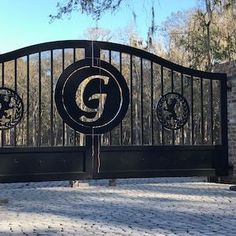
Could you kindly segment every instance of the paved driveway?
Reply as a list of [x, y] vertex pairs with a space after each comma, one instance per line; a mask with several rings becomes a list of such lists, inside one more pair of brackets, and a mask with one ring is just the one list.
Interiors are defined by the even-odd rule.
[[0, 235], [79, 235], [83, 236], [92, 235], [100, 236], [101, 235], [133, 235], [137, 236], [160, 235], [224, 235], [231, 236], [236, 235], [236, 191], [229, 191], [229, 185], [217, 184], [203, 182], [193, 178], [160, 178], [162, 179], [118, 180], [117, 187], [107, 187], [107, 181], [91, 182], [90, 185], [83, 184], [78, 188], [70, 188], [67, 182], [59, 182], [28, 184], [0, 184]]

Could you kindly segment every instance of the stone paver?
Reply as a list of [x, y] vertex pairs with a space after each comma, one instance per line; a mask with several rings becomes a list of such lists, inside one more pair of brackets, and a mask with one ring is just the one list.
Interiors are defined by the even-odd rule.
[[106, 235], [110, 236], [127, 235], [143, 236], [164, 235], [217, 235], [221, 236], [224, 235], [231, 236], [236, 235], [236, 191], [229, 191], [229, 185], [208, 183], [192, 178], [161, 178], [159, 179], [142, 179], [118, 180], [117, 187], [108, 187], [108, 181], [91, 181], [89, 185], [83, 184], [78, 188], [71, 188], [67, 182], [28, 183], [26, 184], [0, 184], [0, 199], [4, 200], [0, 205], [0, 235], [36, 235], [40, 236], [51, 235], [67, 235], [102, 236]]

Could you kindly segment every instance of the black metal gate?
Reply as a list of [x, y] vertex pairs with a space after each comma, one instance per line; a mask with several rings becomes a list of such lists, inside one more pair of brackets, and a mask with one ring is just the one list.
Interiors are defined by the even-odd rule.
[[203, 72], [183, 67], [141, 50], [127, 46], [112, 43], [87, 41], [58, 41], [31, 46], [6, 54], [0, 55], [0, 145], [0, 182], [7, 182], [100, 178], [154, 177], [163, 176], [220, 176], [227, 175], [228, 167], [227, 140], [227, 91], [225, 74]]

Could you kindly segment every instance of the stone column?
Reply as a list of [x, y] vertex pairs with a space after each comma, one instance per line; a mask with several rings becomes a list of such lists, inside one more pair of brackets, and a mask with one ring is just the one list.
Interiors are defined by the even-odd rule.
[[228, 177], [224, 177], [220, 179], [221, 182], [236, 183], [236, 61], [233, 61], [221, 64], [215, 66], [214, 71], [215, 72], [226, 73], [227, 75], [227, 82], [228, 88], [227, 92], [228, 114], [228, 148], [229, 162], [231, 169]]

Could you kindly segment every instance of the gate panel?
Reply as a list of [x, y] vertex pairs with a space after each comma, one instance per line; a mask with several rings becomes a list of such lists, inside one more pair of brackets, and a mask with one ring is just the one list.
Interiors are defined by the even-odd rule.
[[[227, 91], [225, 74], [204, 72], [186, 68], [139, 49], [117, 44], [104, 42], [82, 41], [62, 41], [41, 44], [25, 48], [9, 53], [0, 55], [0, 100], [2, 104], [0, 110], [0, 182], [54, 180], [67, 179], [137, 177], [212, 175], [220, 176], [227, 175], [228, 167], [227, 138]], [[111, 80], [113, 92], [119, 87], [118, 96], [122, 95], [123, 111], [128, 107], [128, 111], [120, 124], [107, 133], [97, 133], [91, 123], [98, 124], [93, 119], [91, 113], [90, 122], [91, 132], [79, 133], [74, 121], [68, 122], [69, 118], [77, 119], [73, 112], [62, 119], [55, 101], [55, 89], [65, 78], [69, 70], [72, 79], [69, 83], [62, 86], [67, 86], [67, 94], [56, 101], [62, 101], [61, 110], [70, 110], [70, 101], [76, 100], [74, 107], [78, 106], [86, 114], [98, 110], [98, 119], [106, 112], [102, 120], [107, 120], [109, 112], [102, 110], [100, 106], [96, 107], [99, 100], [103, 103], [109, 94], [109, 80]], [[91, 82], [94, 78], [94, 86], [89, 85], [84, 95], [79, 92], [71, 99], [70, 91], [77, 89], [71, 85], [82, 85], [83, 77]], [[117, 124], [117, 116], [123, 117], [124, 113], [120, 115], [113, 108], [114, 117], [110, 123]], [[12, 102], [4, 102], [4, 97], [9, 100], [9, 92], [14, 104], [19, 104], [12, 110]], [[95, 91], [94, 87], [100, 80], [100, 90]], [[24, 110], [22, 120], [17, 120], [22, 109]], [[110, 104], [117, 104], [118, 99], [110, 99]], [[15, 94], [16, 92], [22, 101], [22, 108]], [[91, 108], [84, 109], [86, 99]], [[16, 117], [11, 122], [7, 120], [12, 116]], [[106, 88], [102, 93], [101, 84]], [[78, 73], [78, 79], [73, 72]], [[87, 119], [80, 119], [85, 123]]]
[[85, 147], [75, 148], [77, 147], [68, 147], [64, 148], [22, 148], [4, 149], [0, 151], [0, 182], [16, 182], [54, 180], [69, 180], [74, 179], [89, 178], [90, 174], [88, 170], [90, 158]]
[[[100, 42], [96, 42], [95, 45], [96, 54], [118, 68], [125, 78], [130, 90], [130, 106], [125, 118], [120, 125], [110, 132], [101, 136], [101, 153], [98, 161], [100, 169], [94, 176], [97, 178], [103, 178], [107, 177], [112, 178], [126, 177], [173, 176], [190, 176], [197, 175], [220, 176], [227, 175], [228, 171], [227, 142], [227, 125], [226, 74], [204, 72], [182, 67], [151, 54], [138, 49], [125, 46]], [[180, 99], [185, 98], [189, 108], [189, 115], [187, 121], [179, 128], [170, 128], [163, 126], [163, 120], [158, 119], [157, 112], [158, 102], [168, 94], [179, 94]]]
[[[0, 130], [0, 182], [35, 181], [91, 178], [92, 168], [91, 148], [86, 145], [86, 136], [77, 132], [71, 128], [62, 120], [57, 111], [54, 98], [55, 94], [55, 87], [59, 77], [66, 67], [74, 62], [85, 58], [85, 52], [91, 54], [91, 43], [86, 41], [65, 41], [59, 42], [46, 43], [28, 47], [12, 52], [6, 54], [0, 55], [0, 92], [2, 88], [9, 88], [16, 92], [22, 99], [24, 106], [24, 111], [23, 116], [19, 124], [9, 129]], [[3, 117], [1, 117], [1, 127]]]
[[100, 158], [101, 165], [99, 173], [96, 176], [96, 178], [116, 178], [139, 177], [188, 176], [222, 176], [227, 175], [227, 162], [221, 159], [224, 152], [220, 146], [216, 147], [174, 147], [176, 146], [169, 147], [147, 146], [143, 147], [135, 146], [126, 146], [121, 148], [113, 146], [111, 147], [102, 147]]

